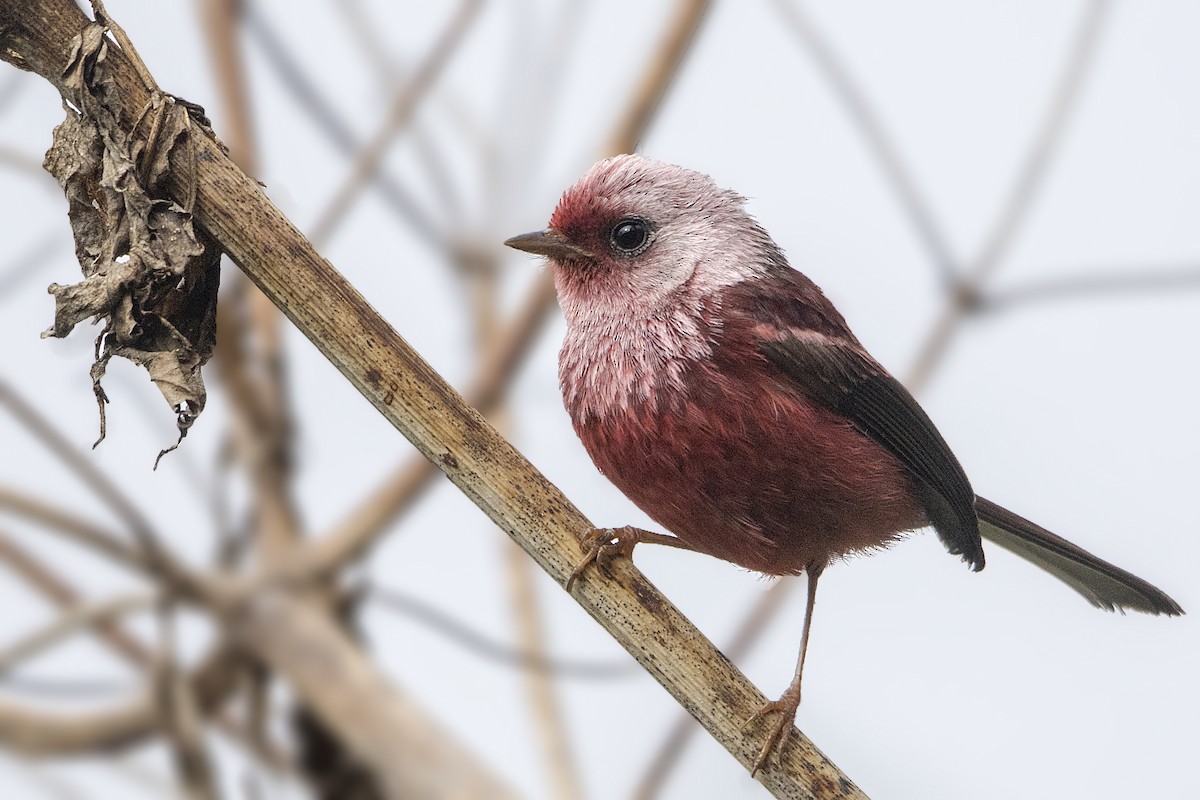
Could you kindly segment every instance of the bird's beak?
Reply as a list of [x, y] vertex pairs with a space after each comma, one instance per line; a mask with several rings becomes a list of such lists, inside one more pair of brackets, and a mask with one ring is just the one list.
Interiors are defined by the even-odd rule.
[[580, 258], [594, 259], [595, 255], [587, 249], [575, 244], [552, 227], [547, 229], [518, 235], [507, 239], [504, 244], [518, 250], [555, 259], [567, 259], [576, 260]]

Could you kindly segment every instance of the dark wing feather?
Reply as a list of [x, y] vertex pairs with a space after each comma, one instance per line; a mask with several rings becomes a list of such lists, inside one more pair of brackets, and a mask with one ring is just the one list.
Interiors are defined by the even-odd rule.
[[839, 313], [810, 280], [786, 266], [780, 254], [779, 268], [746, 289], [728, 311], [744, 319], [756, 331], [761, 350], [788, 380], [811, 397], [844, 415], [851, 423], [898, 458], [910, 472], [931, 521], [943, 542], [978, 570], [984, 563], [979, 536], [1011, 551], [1062, 580], [1098, 607], [1171, 615], [1184, 613], [1177, 603], [1156, 587], [990, 501], [976, 497], [959, 463], [927, 415], [905, 389], [862, 349]]
[[908, 391], [865, 352], [852, 338], [848, 341], [813, 330], [783, 328], [778, 339], [763, 340], [760, 345], [764, 354], [793, 382], [808, 395], [838, 412], [868, 437], [882, 445], [909, 470], [933, 527], [951, 554], [959, 554], [975, 570], [983, 569], [984, 561], [975, 506], [975, 496], [964, 471], [935, 426]]

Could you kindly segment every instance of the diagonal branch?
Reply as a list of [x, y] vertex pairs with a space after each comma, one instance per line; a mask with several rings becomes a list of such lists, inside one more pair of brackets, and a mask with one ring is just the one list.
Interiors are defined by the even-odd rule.
[[54, 427], [10, 386], [0, 380], [0, 405], [6, 406], [14, 417], [109, 507], [138, 541], [142, 552], [139, 557], [169, 569], [172, 574], [183, 574], [161, 542], [161, 538], [150, 523], [116, 485], [89, 461], [85, 459]]
[[[79, 593], [45, 565], [42, 561], [22, 547], [0, 529], [0, 560], [6, 563], [59, 608], [68, 612], [83, 603]], [[149, 663], [151, 656], [144, 644], [113, 621], [103, 620], [96, 624], [95, 633], [117, 654], [130, 663], [141, 666]]]
[[[252, 2], [243, 8], [244, 28], [256, 42], [263, 57], [300, 108], [312, 119], [316, 127], [343, 155], [352, 156], [362, 148], [351, 128], [343, 122], [331, 105], [304, 73], [300, 63], [290, 55], [285, 45], [270, 26], [263, 12]], [[369, 175], [370, 182], [396, 214], [408, 224], [411, 231], [425, 239], [427, 243], [441, 250], [445, 246], [429, 216], [405, 188], [381, 166]], [[348, 4], [337, 4], [341, 8]]]
[[363, 187], [377, 170], [393, 140], [408, 124], [419, 104], [451, 58], [464, 38], [482, 5], [481, 0], [461, 0], [460, 6], [442, 34], [434, 43], [428, 55], [396, 97], [384, 125], [373, 140], [363, 150], [352, 172], [318, 219], [310, 228], [310, 237], [315, 242], [321, 242], [329, 237]]
[[[64, 755], [117, 748], [136, 743], [161, 730], [165, 722], [163, 710], [153, 692], [147, 691], [132, 700], [106, 708], [85, 712], [55, 713], [6, 700], [0, 700], [0, 744], [29, 754]], [[211, 710], [224, 701], [234, 684], [234, 675], [241, 663], [224, 647], [218, 647], [188, 678], [190, 690], [202, 709]]]
[[[563, 583], [584, 554], [577, 537], [592, 527], [587, 519], [419, 357], [268, 200], [257, 183], [238, 169], [214, 142], [197, 136], [196, 219], [354, 386], [499, 526], [520, 544], [555, 581]], [[739, 729], [766, 699], [631, 563], [617, 563], [611, 580], [585, 580], [576, 585], [571, 596], [625, 647], [739, 762], [749, 768], [760, 744]], [[403, 713], [383, 679], [328, 618], [305, 612], [306, 603], [282, 604], [275, 614], [250, 613], [244, 619], [271, 621], [238, 639], [282, 673], [358, 756], [384, 776], [395, 775], [396, 752], [382, 744], [404, 736]], [[57, 87], [72, 39], [88, 22], [70, 0], [0, 0], [0, 57], [37, 70]], [[794, 727], [780, 761], [755, 775], [776, 797], [863, 797], [862, 793]], [[131, 126], [149, 94], [124, 52], [111, 48], [107, 56], [115, 94], [123, 102], [122, 124]], [[336, 657], [346, 657], [349, 681], [331, 687], [324, 668]], [[347, 714], [347, 698], [355, 701], [348, 709], [369, 715], [374, 725], [366, 736], [361, 715]], [[335, 698], [330, 690], [346, 690], [350, 697]]]
[[[437, 473], [435, 465], [423, 458], [404, 463], [331, 532], [317, 541], [305, 555], [317, 569], [330, 570], [360, 555], [375, 542], [410, 504], [423, 493]], [[606, 155], [635, 151], [680, 69], [710, 6], [709, 0], [681, 0], [660, 45], [634, 89], [628, 106], [605, 141]], [[468, 403], [487, 417], [503, 397], [512, 379], [556, 307], [556, 293], [549, 271], [536, 276], [517, 310], [492, 342], [464, 393]]]
[[1077, 105], [1077, 99], [1090, 75], [1095, 53], [1110, 6], [1109, 0], [1091, 0], [1084, 9], [1065, 67], [1041, 125], [988, 237], [961, 280], [955, 285], [949, 303], [925, 340], [911, 370], [909, 387], [924, 384], [931, 376], [935, 365], [940, 362], [953, 334], [977, 306], [986, 281], [996, 270], [1023, 226], [1031, 206], [1038, 193]]
[[952, 287], [957, 281], [958, 261], [928, 201], [876, 108], [823, 33], [816, 27], [796, 0], [775, 0], [776, 9], [784, 21], [799, 38], [832, 89], [835, 97], [842, 103], [856, 129], [866, 142], [933, 263], [945, 286]]
[[9, 645], [0, 652], [0, 676], [22, 662], [53, 646], [58, 642], [83, 629], [94, 627], [123, 615], [151, 607], [156, 603], [156, 596], [147, 594], [124, 594], [100, 602], [88, 605], [78, 605], [64, 613], [47, 626]]
[[490, 638], [417, 598], [383, 586], [373, 586], [368, 595], [378, 606], [421, 622], [480, 657], [507, 667], [552, 675], [556, 677], [592, 680], [620, 679], [634, 674], [638, 668], [634, 662], [619, 660], [605, 662], [556, 657], [523, 649], [515, 649], [502, 642]]
[[118, 536], [85, 519], [76, 516], [49, 502], [0, 486], [0, 510], [7, 512], [38, 524], [55, 534], [71, 539], [77, 543], [103, 554], [128, 567], [144, 572], [150, 571], [150, 564], [141, 553], [126, 543]]

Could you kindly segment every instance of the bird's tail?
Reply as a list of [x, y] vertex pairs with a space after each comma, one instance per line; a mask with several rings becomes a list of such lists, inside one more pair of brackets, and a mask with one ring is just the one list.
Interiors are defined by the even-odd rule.
[[1093, 555], [1085, 550], [996, 504], [981, 497], [976, 499], [976, 509], [980, 522], [980, 533], [986, 539], [1014, 553], [1055, 576], [1074, 589], [1095, 606], [1111, 611], [1128, 609], [1153, 614], [1180, 615], [1184, 613], [1181, 607], [1165, 593], [1147, 582]]

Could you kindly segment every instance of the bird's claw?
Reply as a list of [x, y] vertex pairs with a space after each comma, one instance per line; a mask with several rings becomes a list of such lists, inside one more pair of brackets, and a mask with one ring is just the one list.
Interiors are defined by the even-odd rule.
[[741, 725], [740, 729], [744, 731], [758, 721], [772, 715], [777, 719], [771, 724], [764, 742], [751, 768], [752, 777], [765, 766], [771, 755], [775, 754], [777, 761], [780, 757], [789, 732], [793, 726], [800, 699], [798, 691], [793, 695], [790, 689], [779, 699], [765, 704]]
[[622, 556], [631, 557], [633, 549], [639, 540], [637, 528], [629, 527], [621, 528], [597, 528], [590, 531], [582, 538], [581, 543], [587, 551], [584, 557], [574, 569], [565, 584], [565, 590], [570, 591], [587, 567], [594, 562], [607, 575], [611, 577], [610, 566], [614, 559]]

